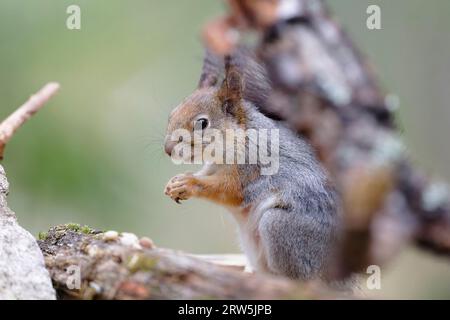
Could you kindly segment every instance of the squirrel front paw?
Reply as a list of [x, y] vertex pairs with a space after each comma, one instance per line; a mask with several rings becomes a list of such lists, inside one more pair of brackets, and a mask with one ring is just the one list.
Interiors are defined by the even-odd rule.
[[180, 200], [186, 200], [193, 196], [195, 192], [196, 188], [198, 188], [197, 179], [190, 173], [185, 173], [177, 175], [170, 179], [165, 188], [165, 194], [167, 195], [176, 202], [180, 204]]

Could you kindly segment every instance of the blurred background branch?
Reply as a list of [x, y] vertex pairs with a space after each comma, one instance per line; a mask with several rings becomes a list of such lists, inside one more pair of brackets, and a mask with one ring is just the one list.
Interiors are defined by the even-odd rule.
[[28, 101], [21, 106], [12, 114], [0, 123], [0, 160], [3, 159], [3, 155], [5, 147], [8, 142], [12, 137], [16, 130], [21, 126], [35, 113], [44, 106], [47, 101], [57, 92], [59, 88], [59, 84], [55, 83], [49, 83], [40, 90], [35, 94], [30, 97]]
[[380, 88], [369, 64], [337, 22], [330, 14], [323, 0], [292, 0], [289, 7], [282, 1], [228, 0], [230, 13], [207, 24], [203, 33], [206, 44], [218, 54], [228, 54], [251, 32], [257, 38], [254, 50], [266, 66], [274, 89], [266, 105], [260, 106], [266, 114], [288, 122], [290, 126], [307, 138], [317, 151], [322, 162], [332, 175], [342, 197], [345, 233], [342, 247], [336, 257], [336, 264], [329, 269], [333, 279], [343, 279], [356, 272], [365, 271], [369, 265], [382, 265], [391, 259], [410, 242], [419, 242], [436, 252], [448, 255], [450, 251], [450, 208], [449, 195], [445, 186], [428, 179], [408, 158], [394, 121], [393, 107], [388, 104], [388, 99]]

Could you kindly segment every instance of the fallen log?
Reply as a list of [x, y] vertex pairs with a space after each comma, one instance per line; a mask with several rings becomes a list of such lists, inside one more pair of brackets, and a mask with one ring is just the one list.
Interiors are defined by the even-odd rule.
[[274, 276], [246, 273], [232, 267], [211, 263], [197, 257], [173, 250], [156, 248], [147, 240], [143, 241], [130, 233], [102, 232], [71, 224], [51, 228], [48, 233], [40, 235], [39, 245], [44, 255], [46, 267], [49, 271], [59, 298], [64, 299], [303, 299], [335, 297], [336, 294], [317, 283], [305, 284]]

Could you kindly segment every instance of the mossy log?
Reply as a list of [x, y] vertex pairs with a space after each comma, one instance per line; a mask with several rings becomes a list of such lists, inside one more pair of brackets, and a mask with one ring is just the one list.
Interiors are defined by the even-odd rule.
[[273, 276], [245, 273], [233, 267], [228, 267], [208, 262], [184, 253], [172, 250], [156, 248], [148, 242], [143, 243], [135, 236], [127, 233], [121, 234], [110, 234], [71, 225], [65, 225], [52, 228], [45, 234], [41, 234], [39, 245], [44, 255], [46, 265], [60, 299], [209, 299], [275, 299], [332, 297], [330, 292], [325, 293], [316, 285], [304, 284]]

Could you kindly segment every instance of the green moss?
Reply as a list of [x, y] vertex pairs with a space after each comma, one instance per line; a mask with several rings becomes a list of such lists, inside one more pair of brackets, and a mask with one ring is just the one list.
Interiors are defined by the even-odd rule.
[[39, 232], [38, 235], [38, 239], [41, 240], [46, 240], [48, 236], [48, 233], [46, 232]]
[[81, 226], [79, 224], [73, 223], [69, 223], [65, 225], [68, 230], [71, 230], [76, 232], [80, 231]]
[[94, 230], [88, 226], [86, 225], [85, 225], [81, 227], [80, 230], [82, 233], [86, 234], [90, 234], [94, 232]]
[[84, 234], [90, 234], [94, 233], [95, 230], [86, 225], [82, 226], [79, 224], [73, 223], [69, 223], [65, 225], [65, 227], [68, 231], [69, 230], [76, 232], [80, 232]]

